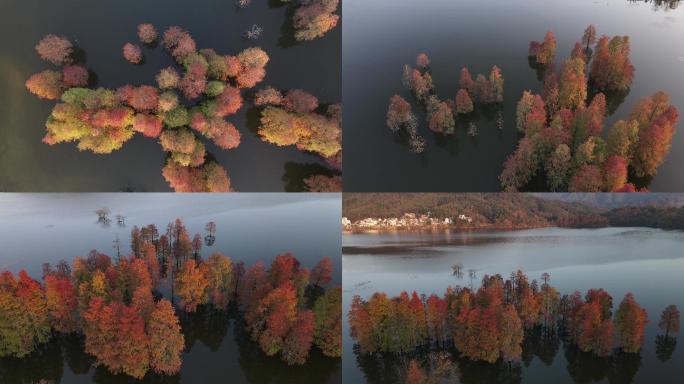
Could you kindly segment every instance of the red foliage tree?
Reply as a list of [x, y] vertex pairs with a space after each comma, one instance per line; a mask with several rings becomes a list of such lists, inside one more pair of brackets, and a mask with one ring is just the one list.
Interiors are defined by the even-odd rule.
[[36, 50], [41, 58], [50, 62], [56, 65], [61, 65], [70, 64], [72, 60], [71, 56], [73, 52], [73, 45], [67, 38], [50, 34], [44, 37], [35, 47]]
[[123, 47], [123, 55], [126, 60], [133, 64], [138, 64], [142, 62], [142, 52], [141, 48], [137, 45], [130, 43], [126, 43]]
[[26, 81], [25, 85], [28, 90], [40, 98], [50, 100], [56, 100], [60, 98], [64, 89], [64, 84], [62, 80], [63, 75], [59, 72], [50, 70], [46, 70], [33, 75]]
[[666, 307], [661, 316], [658, 326], [662, 331], [665, 331], [665, 337], [669, 336], [670, 332], [676, 333], [680, 331], [680, 313], [676, 305], [670, 305]]
[[179, 322], [171, 303], [167, 300], [160, 300], [151, 314], [147, 330], [148, 330], [150, 349], [150, 365], [153, 370], [160, 374], [173, 375], [179, 372], [181, 367], [181, 355], [185, 346], [185, 342]]
[[615, 316], [615, 328], [617, 345], [625, 352], [635, 353], [639, 352], [643, 343], [645, 325], [648, 321], [646, 312], [636, 301], [631, 293], [627, 293], [617, 310]]
[[282, 101], [283, 108], [290, 112], [301, 113], [309, 113], [314, 111], [318, 106], [318, 100], [316, 97], [305, 91], [296, 89], [294, 90], [288, 91]]
[[145, 114], [136, 114], [133, 123], [133, 129], [138, 132], [142, 133], [145, 137], [158, 138], [162, 130], [163, 125], [162, 121], [159, 117], [155, 115]]
[[603, 177], [600, 168], [594, 165], [585, 165], [576, 172], [569, 182], [568, 189], [571, 192], [600, 192], [603, 185]]
[[89, 76], [88, 70], [82, 66], [78, 65], [70, 65], [64, 67], [62, 71], [63, 79], [64, 86], [69, 87], [82, 87], [87, 86], [88, 82]]
[[623, 188], [627, 181], [628, 171], [628, 165], [626, 160], [619, 156], [610, 156], [603, 165], [604, 183], [603, 190], [608, 191], [617, 191]]
[[428, 56], [424, 53], [420, 53], [417, 57], [416, 62], [417, 67], [422, 69], [426, 69], [429, 67], [430, 61]]
[[593, 83], [601, 90], [607, 90], [620, 91], [628, 89], [631, 84], [634, 74], [634, 68], [631, 63], [629, 56], [630, 52], [629, 36], [617, 36], [610, 38], [607, 36], [602, 36], [598, 41], [591, 65], [590, 77]]
[[208, 298], [206, 290], [209, 284], [206, 267], [202, 264], [198, 266], [193, 259], [185, 261], [175, 280], [176, 288], [176, 293], [180, 299], [180, 306], [187, 312], [195, 312], [198, 306], [207, 302]]
[[158, 38], [158, 34], [155, 28], [152, 24], [146, 23], [138, 25], [137, 29], [139, 38], [142, 43], [147, 44], [151, 44]]
[[59, 332], [68, 333], [76, 331], [79, 325], [78, 321], [76, 291], [71, 281], [69, 276], [61, 277], [54, 274], [49, 274], [45, 276], [45, 292], [47, 308], [49, 313], [52, 327]]
[[457, 113], [464, 114], [469, 113], [473, 111], [473, 103], [466, 89], [461, 88], [458, 92], [456, 96], [455, 104]]
[[401, 127], [409, 122], [413, 115], [411, 110], [411, 106], [405, 99], [398, 95], [393, 95], [390, 99], [386, 120], [388, 125], [392, 131], [397, 132]]
[[472, 92], [474, 90], [474, 86], [475, 84], [471, 75], [469, 71], [466, 67], [463, 67], [460, 72], [459, 85], [460, 89], [464, 89], [468, 92]]
[[312, 284], [323, 287], [331, 282], [332, 278], [332, 261], [329, 257], [325, 257], [321, 259], [311, 271], [310, 280]]

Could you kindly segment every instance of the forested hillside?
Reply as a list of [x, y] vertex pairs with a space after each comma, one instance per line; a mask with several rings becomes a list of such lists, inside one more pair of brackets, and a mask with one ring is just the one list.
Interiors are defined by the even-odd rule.
[[399, 217], [407, 212], [422, 214], [431, 213], [435, 218], [454, 217], [463, 214], [472, 217], [474, 226], [518, 227], [545, 226], [575, 223], [583, 217], [596, 215], [596, 209], [582, 204], [550, 200], [524, 194], [481, 194], [429, 193], [425, 194], [415, 193], [370, 193], [358, 194], [351, 193], [343, 195], [343, 215], [353, 221], [369, 217], [385, 218], [392, 217]]

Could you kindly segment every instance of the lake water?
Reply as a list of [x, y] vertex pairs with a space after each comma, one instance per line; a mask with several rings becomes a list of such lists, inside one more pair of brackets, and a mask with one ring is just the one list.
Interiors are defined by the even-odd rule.
[[[605, 362], [579, 354], [571, 347], [559, 345], [558, 349], [524, 348], [523, 354], [539, 354], [521, 364], [521, 370], [515, 375], [499, 372], [496, 366], [457, 361], [465, 383], [630, 383], [680, 383], [683, 373], [684, 348], [681, 344], [682, 334], [671, 358], [664, 363], [656, 358], [657, 323], [664, 308], [671, 303], [684, 309], [684, 281], [681, 277], [684, 272], [684, 232], [643, 228], [568, 229], [550, 228], [521, 231], [441, 232], [369, 234], [343, 234], [343, 311], [347, 314], [353, 294], [368, 298], [375, 292], [382, 291], [395, 296], [403, 290], [442, 295], [448, 285], [477, 286], [483, 275], [500, 273], [505, 277], [520, 268], [532, 279], [538, 279], [544, 271], [551, 274], [551, 284], [564, 294], [579, 290], [584, 294], [590, 288], [605, 288], [612, 296], [615, 310], [626, 293], [631, 291], [650, 316], [641, 354], [621, 362], [617, 369], [629, 378], [634, 372], [633, 381], [613, 377], [609, 380]], [[373, 359], [358, 359], [353, 350], [348, 325], [345, 320], [344, 338], [343, 375], [345, 383], [392, 383], [391, 367], [380, 368], [372, 363]], [[452, 277], [452, 264], [463, 264], [464, 278]], [[474, 270], [476, 277], [470, 280], [468, 270]]]
[[[97, 75], [98, 86], [115, 88], [128, 83], [136, 85], [154, 84], [154, 77], [160, 69], [173, 64], [171, 57], [160, 47], [144, 50], [145, 65], [134, 66], [124, 60], [121, 51], [124, 42], [137, 41], [136, 26], [144, 22], [153, 23], [161, 33], [171, 25], [178, 25], [190, 32], [200, 48], [213, 48], [220, 54], [236, 54], [249, 46], [261, 46], [271, 58], [266, 68], [267, 75], [256, 89], [270, 85], [279, 89], [304, 89], [326, 102], [341, 102], [341, 28], [337, 27], [320, 39], [296, 44], [291, 38], [289, 9], [277, 0], [254, 0], [247, 9], [236, 10], [235, 0], [145, 0], [96, 1], [80, 0], [1, 0], [0, 5], [0, 35], [12, 37], [4, 40], [0, 59], [0, 190], [13, 192], [138, 191], [170, 191], [161, 173], [166, 155], [154, 140], [137, 135], [120, 150], [106, 156], [77, 151], [74, 142], [49, 146], [40, 142], [45, 133], [44, 125], [54, 103], [37, 99], [25, 89], [24, 82], [32, 74], [52, 66], [36, 55], [34, 47], [45, 34], [65, 35], [85, 51], [87, 67]], [[282, 148], [261, 141], [255, 131], [259, 116], [249, 102], [237, 114], [229, 117], [242, 135], [241, 146], [232, 150], [223, 150], [204, 139], [207, 148], [227, 170], [234, 187], [240, 191], [283, 191], [301, 186], [301, 179], [312, 172], [320, 172], [321, 158], [298, 151], [293, 147]], [[264, 33], [258, 41], [243, 40], [243, 31], [256, 23], [264, 27]]]
[[[454, 0], [417, 1], [413, 0], [345, 0], [343, 4], [343, 97], [345, 101], [345, 191], [440, 191], [489, 192], [502, 190], [498, 179], [505, 160], [515, 149], [518, 138], [515, 126], [515, 107], [525, 89], [540, 93], [541, 85], [527, 59], [529, 41], [543, 39], [546, 30], [554, 30], [558, 42], [557, 61], [564, 60], [589, 24], [594, 23], [599, 35], [630, 35], [631, 59], [636, 71], [630, 93], [614, 114], [607, 119], [607, 127], [618, 119], [626, 117], [638, 100], [661, 89], [668, 91], [675, 106], [684, 110], [684, 40], [684, 5], [672, 10], [654, 10], [650, 2], [621, 0], [508, 0], [504, 1]], [[459, 70], [465, 65], [474, 76], [478, 73], [488, 74], [493, 64], [501, 67], [505, 81], [505, 94], [503, 107], [504, 128], [500, 132], [496, 127], [496, 119], [482, 115], [476, 122], [480, 134], [473, 138], [466, 134], [467, 126], [461, 125], [453, 136], [446, 137], [430, 132], [423, 122], [418, 131], [428, 141], [423, 155], [410, 154], [406, 144], [394, 136], [384, 122], [390, 96], [400, 93], [407, 101], [414, 98], [401, 84], [402, 64], [414, 65], [416, 56], [420, 51], [428, 54], [437, 93], [441, 99], [453, 99], [458, 89]], [[684, 176], [678, 167], [684, 162], [684, 136], [681, 123], [669, 155], [650, 184], [650, 190], [677, 192], [684, 190]], [[420, 112], [415, 103], [413, 112]]]
[[[1, 194], [0, 200], [0, 270], [8, 269], [14, 272], [25, 269], [36, 279], [41, 279], [41, 266], [43, 262], [57, 263], [61, 258], [71, 262], [74, 256], [85, 255], [92, 249], [115, 256], [112, 241], [119, 235], [124, 255], [130, 253], [130, 227], [154, 223], [162, 231], [169, 221], [182, 218], [191, 236], [195, 233], [205, 234], [204, 226], [209, 220], [217, 224], [216, 241], [211, 247], [204, 246], [202, 252], [204, 258], [217, 250], [249, 266], [259, 260], [269, 263], [278, 253], [291, 252], [307, 267], [311, 269], [324, 255], [333, 258], [335, 285], [341, 282], [340, 233], [341, 198], [338, 194], [258, 194]], [[192, 316], [181, 316], [188, 347], [183, 355], [183, 365], [179, 375], [165, 378], [147, 376], [145, 382], [194, 383], [236, 382], [241, 383], [339, 383], [341, 379], [340, 360], [325, 357], [316, 350], [305, 365], [291, 368], [278, 359], [265, 356], [249, 338], [234, 316], [218, 316], [200, 312]], [[60, 383], [123, 383], [134, 382], [128, 377], [111, 375], [104, 369], [96, 369], [91, 366], [92, 359], [85, 354], [80, 339], [54, 339], [43, 352], [22, 360], [0, 359], [0, 383], [33, 383], [44, 378]], [[126, 227], [119, 227], [114, 221], [108, 226], [99, 225], [94, 210], [103, 206], [109, 207], [113, 217], [118, 214], [126, 216]]]

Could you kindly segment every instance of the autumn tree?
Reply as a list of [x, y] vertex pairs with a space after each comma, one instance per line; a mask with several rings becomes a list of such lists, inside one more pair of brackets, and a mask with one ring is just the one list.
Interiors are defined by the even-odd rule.
[[615, 316], [615, 328], [617, 345], [625, 352], [635, 353], [639, 352], [643, 343], [645, 325], [648, 321], [646, 312], [636, 301], [631, 293], [627, 293], [617, 309]]
[[322, 287], [328, 285], [332, 279], [332, 272], [333, 270], [332, 261], [329, 257], [325, 257], [321, 259], [311, 271], [310, 278], [310, 282], [315, 285]]
[[46, 70], [33, 75], [26, 81], [25, 85], [28, 90], [40, 98], [50, 100], [58, 100], [65, 88], [65, 86], [62, 80], [62, 73], [51, 70]]
[[48, 341], [51, 335], [49, 312], [45, 296], [38, 282], [31, 278], [26, 271], [22, 270], [18, 275], [18, 280], [10, 271], [5, 271], [0, 274], [0, 329], [0, 357], [10, 356], [20, 358], [27, 356], [40, 345]]
[[47, 309], [49, 314], [51, 325], [56, 331], [66, 333], [74, 332], [79, 329], [78, 307], [78, 303], [76, 295], [76, 289], [71, 281], [70, 276], [60, 276], [56, 274], [49, 274], [44, 277], [45, 285], [45, 293]]
[[633, 166], [638, 176], [656, 175], [658, 167], [662, 164], [669, 150], [679, 117], [678, 109], [671, 104], [667, 93], [661, 91], [649, 97], [642, 99], [633, 109], [630, 119], [636, 121], [639, 127], [638, 141], [634, 149]]
[[624, 91], [630, 87], [634, 74], [634, 68], [631, 63], [629, 56], [630, 52], [630, 44], [628, 36], [614, 36], [612, 39], [607, 36], [602, 36], [597, 43], [595, 52], [592, 57], [590, 76], [591, 81], [595, 84], [598, 89], [609, 91]]
[[73, 45], [66, 37], [49, 34], [39, 41], [39, 43], [34, 47], [42, 59], [46, 60], [56, 65], [62, 65], [71, 64], [72, 60], [71, 56], [74, 50]]
[[473, 103], [467, 91], [462, 88], [457, 93], [455, 102], [456, 108], [456, 112], [460, 114], [467, 114], [473, 111]]
[[130, 43], [126, 43], [123, 47], [123, 55], [126, 60], [133, 64], [137, 64], [141, 63], [143, 58], [141, 49], [138, 45]]
[[313, 308], [313, 312], [315, 317], [314, 339], [314, 343], [326, 356], [335, 357], [340, 357], [342, 352], [342, 338], [341, 287], [337, 286], [328, 290], [321, 296], [316, 301]]
[[302, 2], [295, 12], [293, 18], [293, 22], [295, 29], [295, 39], [299, 41], [306, 41], [321, 37], [337, 26], [339, 19], [339, 15], [335, 14], [339, 5], [339, 0], [307, 0]]
[[587, 85], [585, 77], [585, 62], [580, 59], [567, 59], [563, 65], [560, 72], [559, 83], [559, 107], [574, 109], [580, 106], [583, 106], [587, 97]]
[[175, 282], [177, 295], [180, 299], [180, 306], [187, 312], [195, 312], [199, 305], [207, 303], [208, 297], [206, 290], [209, 285], [207, 277], [207, 268], [205, 264], [201, 264], [198, 266], [194, 260], [190, 259], [185, 261], [181, 269], [176, 276]]
[[89, 308], [83, 315], [85, 323], [84, 327], [85, 339], [85, 351], [96, 358], [95, 365], [105, 365], [112, 373], [124, 373], [138, 379], [143, 378], [149, 368], [150, 354], [150, 343], [146, 333], [144, 320], [133, 306], [127, 306], [119, 302], [114, 302], [107, 304], [100, 298], [91, 299]]
[[230, 302], [234, 293], [233, 276], [233, 267], [232, 260], [219, 252], [213, 252], [206, 262], [206, 277], [208, 281], [207, 286], [209, 301], [216, 309], [225, 310]]
[[398, 95], [393, 95], [390, 99], [386, 121], [388, 126], [393, 132], [397, 132], [403, 126], [410, 122], [414, 116], [411, 109], [411, 106], [405, 99]]
[[593, 45], [596, 41], [596, 37], [597, 35], [595, 26], [591, 23], [586, 29], [584, 32], [582, 39], [582, 43], [585, 47], [585, 50], [588, 50], [592, 44]]
[[140, 41], [145, 44], [151, 44], [155, 42], [158, 37], [158, 33], [153, 25], [148, 23], [145, 23], [138, 25], [137, 30]]
[[156, 373], [169, 375], [173, 375], [179, 372], [181, 367], [181, 356], [185, 346], [185, 342], [179, 322], [171, 303], [167, 300], [162, 299], [156, 303], [155, 309], [151, 314], [147, 328], [147, 332], [149, 337], [150, 353], [150, 366]]
[[680, 313], [678, 309], [675, 305], [668, 305], [665, 309], [661, 315], [660, 320], [658, 324], [659, 329], [665, 332], [665, 337], [667, 338], [670, 332], [677, 333], [680, 329]]

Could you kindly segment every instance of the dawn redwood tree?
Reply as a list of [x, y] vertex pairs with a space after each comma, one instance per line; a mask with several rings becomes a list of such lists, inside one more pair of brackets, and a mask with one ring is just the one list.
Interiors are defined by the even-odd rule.
[[217, 310], [225, 310], [230, 302], [234, 293], [233, 274], [233, 267], [232, 260], [228, 257], [219, 252], [213, 252], [206, 262], [206, 275], [209, 283], [207, 287], [208, 293], [209, 301]]
[[273, 356], [281, 352], [284, 348], [285, 340], [291, 328], [297, 320], [297, 294], [295, 289], [291, 283], [287, 282], [286, 283], [272, 290], [250, 311], [245, 314], [245, 318], [251, 333], [253, 340], [257, 341], [263, 351], [269, 356]]
[[428, 111], [429, 127], [432, 131], [445, 134], [453, 134], [455, 127], [455, 123], [453, 113], [451, 107], [445, 102], [439, 101], [427, 107], [430, 110]]
[[148, 322], [147, 331], [149, 336], [150, 354], [150, 366], [156, 373], [170, 375], [176, 374], [180, 371], [181, 365], [181, 356], [185, 346], [185, 341], [179, 321], [171, 304], [168, 300], [163, 299], [157, 302]]
[[30, 278], [27, 272], [23, 270], [18, 273], [18, 280], [10, 271], [5, 271], [0, 274], [0, 320], [0, 357], [14, 357], [21, 358], [31, 354], [39, 345], [48, 341], [51, 335], [49, 312], [45, 296], [38, 282]]
[[126, 43], [123, 47], [123, 55], [126, 60], [133, 64], [140, 64], [143, 58], [142, 53], [140, 46], [130, 43]]
[[281, 354], [281, 359], [289, 365], [299, 365], [303, 364], [307, 361], [314, 338], [314, 331], [315, 325], [313, 312], [309, 310], [298, 311], [294, 324], [292, 324], [284, 341]]
[[584, 105], [587, 97], [587, 84], [585, 76], [585, 62], [580, 59], [571, 59], [565, 61], [561, 69], [559, 80], [559, 107], [564, 108], [575, 109]]
[[314, 305], [313, 310], [315, 318], [315, 326], [313, 334], [314, 338], [313, 342], [326, 356], [335, 357], [340, 357], [342, 352], [342, 326], [341, 297], [342, 291], [340, 285], [327, 290], [324, 294], [317, 299]]
[[456, 108], [456, 112], [460, 114], [467, 114], [473, 111], [474, 108], [473, 103], [467, 91], [462, 88], [457, 93], [455, 103]]
[[142, 43], [147, 44], [151, 44], [156, 41], [158, 37], [158, 33], [153, 25], [148, 23], [145, 23], [138, 25], [137, 29], [139, 38]]
[[386, 121], [388, 126], [393, 132], [397, 132], [403, 126], [404, 126], [412, 119], [413, 115], [410, 104], [405, 99], [398, 95], [394, 95], [390, 98]]
[[56, 65], [66, 65], [72, 63], [72, 56], [74, 49], [73, 45], [66, 37], [49, 34], [42, 39], [38, 43], [35, 48], [41, 58]]
[[630, 52], [630, 44], [628, 36], [615, 36], [611, 38], [607, 36], [602, 36], [599, 40], [596, 46], [596, 50], [592, 57], [590, 76], [591, 81], [599, 90], [612, 91], [623, 91], [628, 89], [631, 85], [634, 74], [634, 68], [631, 63], [629, 56]]
[[199, 305], [207, 303], [208, 297], [206, 290], [209, 284], [207, 277], [207, 268], [205, 264], [201, 264], [198, 266], [194, 260], [190, 259], [185, 261], [181, 269], [176, 276], [175, 283], [176, 287], [175, 291], [180, 300], [180, 306], [187, 312], [194, 313]]
[[416, 64], [417, 67], [423, 70], [426, 70], [429, 66], [430, 62], [429, 58], [426, 53], [421, 53], [417, 55]]
[[46, 302], [52, 328], [59, 332], [66, 333], [76, 332], [79, 328], [78, 311], [78, 303], [76, 295], [76, 290], [71, 281], [70, 276], [59, 276], [55, 274], [49, 274], [44, 277]]
[[59, 99], [65, 88], [65, 86], [62, 80], [63, 76], [62, 73], [51, 70], [46, 70], [32, 75], [25, 83], [26, 88], [32, 93], [42, 99], [53, 100]]
[[315, 285], [321, 287], [328, 285], [332, 279], [332, 274], [333, 270], [332, 261], [329, 257], [325, 257], [321, 259], [311, 271], [310, 282]]
[[462, 89], [468, 92], [469, 93], [473, 92], [475, 83], [469, 71], [466, 67], [463, 67], [460, 72], [459, 85], [460, 89]]
[[617, 156], [609, 156], [605, 162], [603, 171], [604, 177], [604, 183], [603, 190], [610, 191], [616, 191], [622, 189], [627, 182], [628, 172], [628, 163], [623, 157]]
[[586, 29], [584, 32], [582, 39], [582, 43], [585, 47], [585, 50], [589, 50], [590, 46], [594, 44], [596, 41], [597, 34], [595, 26], [591, 23]]
[[635, 353], [639, 352], [643, 343], [645, 325], [648, 321], [646, 312], [636, 301], [631, 293], [627, 293], [622, 301], [615, 314], [615, 326], [617, 345], [625, 352]]
[[637, 121], [639, 128], [638, 141], [634, 147], [633, 166], [637, 176], [651, 176], [657, 174], [657, 169], [664, 161], [665, 157], [669, 151], [679, 117], [678, 109], [670, 103], [669, 94], [661, 91], [649, 97], [642, 99], [634, 108], [630, 116], [631, 120]]
[[379, 348], [377, 337], [375, 334], [373, 321], [368, 310], [368, 303], [364, 302], [359, 295], [355, 295], [352, 299], [350, 310], [348, 314], [348, 320], [350, 327], [350, 333], [352, 338], [358, 343], [361, 353], [366, 354], [376, 352]]
[[658, 324], [659, 329], [665, 332], [665, 337], [667, 338], [671, 332], [675, 333], [679, 332], [680, 328], [680, 313], [676, 305], [668, 305], [665, 309], [661, 315], [660, 320]]
[[87, 69], [80, 65], [69, 65], [62, 68], [62, 78], [64, 86], [68, 88], [77, 87], [83, 87], [87, 86], [89, 77], [89, 73]]

